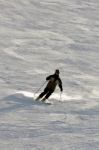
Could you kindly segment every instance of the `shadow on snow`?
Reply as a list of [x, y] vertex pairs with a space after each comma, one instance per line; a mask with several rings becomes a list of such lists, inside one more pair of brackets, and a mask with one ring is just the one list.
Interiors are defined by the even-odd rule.
[[8, 97], [3, 98], [2, 102], [3, 101], [5, 103], [2, 107], [1, 109], [0, 107], [0, 113], [4, 113], [5, 112], [6, 113], [10, 111], [10, 112], [14, 110], [16, 110], [22, 107], [29, 107], [35, 105], [37, 105], [37, 103], [35, 102], [33, 97], [29, 97], [24, 95], [25, 94], [20, 93], [16, 93], [14, 94], [6, 96]]

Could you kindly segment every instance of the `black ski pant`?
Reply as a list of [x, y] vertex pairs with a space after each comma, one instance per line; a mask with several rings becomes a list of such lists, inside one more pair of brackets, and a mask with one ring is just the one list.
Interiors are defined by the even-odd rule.
[[49, 87], [46, 87], [43, 92], [39, 95], [39, 98], [42, 98], [45, 94], [45, 99], [47, 99], [54, 91], [53, 90], [48, 88]]

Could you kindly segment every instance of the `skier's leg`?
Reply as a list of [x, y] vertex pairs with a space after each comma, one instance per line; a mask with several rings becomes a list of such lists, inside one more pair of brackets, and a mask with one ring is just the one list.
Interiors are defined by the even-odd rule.
[[41, 99], [48, 91], [46, 87], [44, 90], [36, 99], [37, 100]]
[[54, 92], [51, 90], [49, 91], [48, 91], [46, 95], [46, 96], [41, 100], [44, 101], [49, 98], [49, 96]]

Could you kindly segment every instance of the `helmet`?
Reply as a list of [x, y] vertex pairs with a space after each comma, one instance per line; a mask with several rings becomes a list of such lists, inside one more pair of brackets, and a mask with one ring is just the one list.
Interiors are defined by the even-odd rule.
[[56, 72], [54, 73], [59, 75], [60, 71], [59, 73], [59, 69], [57, 69], [54, 71]]

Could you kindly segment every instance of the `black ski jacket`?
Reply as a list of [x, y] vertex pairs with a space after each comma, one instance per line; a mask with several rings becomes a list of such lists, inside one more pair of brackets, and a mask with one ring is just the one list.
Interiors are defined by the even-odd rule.
[[48, 75], [50, 76], [46, 77], [46, 81], [47, 79], [49, 81], [46, 87], [53, 91], [54, 91], [57, 85], [58, 85], [61, 91], [63, 91], [62, 84], [62, 82], [59, 76], [60, 75], [54, 74], [52, 75]]

